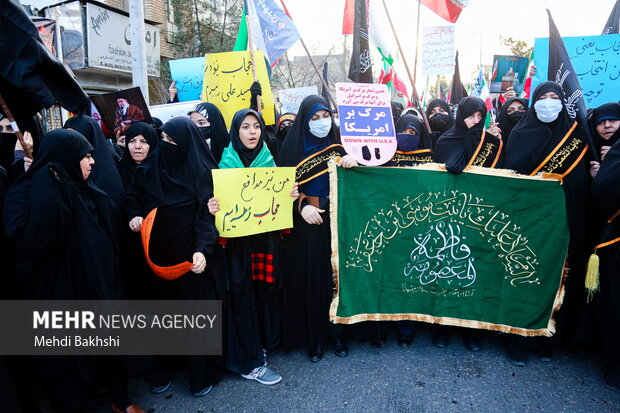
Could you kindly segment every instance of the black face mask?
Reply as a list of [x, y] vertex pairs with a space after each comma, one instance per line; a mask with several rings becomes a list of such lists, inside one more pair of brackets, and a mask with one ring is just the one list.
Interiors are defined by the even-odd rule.
[[433, 117], [429, 118], [429, 124], [432, 130], [435, 131], [442, 131], [446, 129], [450, 123], [450, 119], [449, 115], [440, 113], [436, 113]]
[[517, 124], [524, 116], [527, 113], [519, 110], [508, 115], [508, 119], [513, 126]]
[[181, 148], [174, 144], [164, 141], [160, 142], [160, 149], [163, 162], [164, 160], [164, 165], [171, 168], [176, 168], [184, 164], [186, 158], [185, 153]]
[[199, 126], [198, 128], [200, 131], [202, 135], [205, 140], [209, 139], [211, 136], [211, 130], [210, 125], [208, 126]]

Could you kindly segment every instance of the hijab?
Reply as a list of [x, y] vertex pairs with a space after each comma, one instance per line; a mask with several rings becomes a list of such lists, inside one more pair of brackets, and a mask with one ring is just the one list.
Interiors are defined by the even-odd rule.
[[[431, 141], [421, 120], [416, 116], [412, 114], [405, 114], [398, 119], [395, 125], [397, 144], [397, 150], [407, 152], [423, 149], [431, 149]], [[404, 134], [403, 131], [409, 128], [416, 130], [416, 135], [412, 135]]]
[[613, 146], [620, 138], [620, 128], [607, 140], [603, 139], [596, 131], [596, 126], [601, 122], [609, 119], [616, 120], [620, 120], [620, 104], [615, 102], [607, 103], [600, 106], [593, 110], [590, 122], [594, 144], [597, 149], [597, 153], [600, 152], [602, 146]]
[[222, 113], [214, 104], [207, 102], [201, 102], [194, 107], [188, 114], [189, 115], [194, 112], [199, 113], [207, 118], [210, 124], [210, 136], [211, 142], [210, 149], [216, 162], [220, 162], [224, 149], [230, 144], [230, 138]]
[[135, 136], [142, 135], [149, 145], [149, 150], [147, 156], [144, 161], [153, 154], [159, 143], [159, 138], [154, 128], [150, 125], [144, 122], [134, 122], [128, 129], [126, 133], [126, 143], [121, 161], [119, 163], [118, 168], [121, 179], [125, 188], [129, 184], [138, 165], [133, 159], [129, 150], [129, 143]]
[[[462, 99], [459, 105], [455, 122], [452, 128], [445, 133], [438, 139], [433, 151], [436, 161], [445, 164], [449, 172], [458, 173], [462, 172], [471, 158], [474, 154], [480, 142], [484, 126], [487, 109], [484, 101], [477, 97], [467, 97]], [[465, 119], [479, 111], [481, 112], [481, 120], [470, 128], [466, 126]]]
[[[258, 113], [251, 109], [244, 109], [237, 112], [232, 119], [230, 135], [231, 143], [224, 151], [219, 166], [221, 168], [261, 167], [268, 167], [275, 166], [272, 155], [264, 141], [265, 127]], [[240, 139], [239, 132], [241, 126], [245, 118], [252, 114], [260, 124], [261, 132], [258, 142], [255, 148], [251, 149], [247, 148]]]
[[161, 141], [158, 148], [137, 167], [136, 174], [142, 175], [140, 180], [148, 193], [155, 199], [158, 206], [178, 205], [193, 202], [197, 196], [198, 188], [202, 188], [200, 181], [204, 175], [217, 167], [215, 160], [204, 139], [198, 127], [187, 117], [175, 117], [164, 124], [161, 129], [177, 144]]
[[[320, 110], [327, 110], [331, 113], [327, 102], [323, 97], [316, 95], [309, 95], [301, 103], [297, 116], [283, 143], [278, 156], [278, 162], [279, 166], [296, 166], [304, 159], [324, 149], [333, 144], [339, 144], [340, 142], [336, 135], [336, 128], [333, 124], [328, 134], [325, 138], [320, 138], [313, 136], [310, 132], [308, 123], [314, 114]], [[327, 173], [316, 178], [302, 185], [301, 190], [304, 194], [312, 196], [327, 196], [329, 193], [329, 182]]]
[[95, 163], [92, 168], [91, 175], [89, 179], [105, 192], [115, 203], [117, 207], [121, 207], [124, 196], [124, 188], [118, 170], [114, 161], [112, 150], [96, 120], [89, 116], [83, 115], [78, 115], [68, 119], [65, 123], [64, 129], [72, 129], [80, 133], [91, 144], [94, 149], [92, 153]]
[[[540, 83], [532, 95], [531, 104], [526, 114], [516, 126], [512, 129], [506, 149], [505, 168], [514, 170], [519, 173], [528, 175], [538, 167], [564, 137], [574, 123], [567, 111], [564, 101], [560, 99], [563, 108], [555, 121], [548, 123], [542, 122], [537, 117], [534, 104], [545, 94], [553, 90], [560, 98], [564, 95], [562, 88], [557, 82], [547, 81]], [[572, 134], [579, 133], [578, 127]]]
[[510, 99], [503, 104], [497, 116], [496, 121], [499, 125], [503, 139], [506, 143], [508, 141], [510, 134], [512, 130], [524, 116], [525, 116], [526, 112], [514, 112], [508, 116], [507, 110], [512, 103], [517, 102], [521, 103], [527, 112], [528, 106], [527, 101], [519, 97], [515, 97]]
[[[438, 137], [443, 133], [449, 130], [454, 124], [454, 117], [453, 112], [449, 104], [445, 101], [441, 99], [437, 98], [430, 101], [426, 109], [426, 114], [429, 119], [429, 123], [434, 134], [438, 134], [437, 137]], [[445, 110], [448, 114], [445, 126], [440, 128], [435, 122], [436, 121], [431, 121], [431, 116], [432, 112], [435, 107], [440, 107]], [[432, 117], [434, 118], [437, 116], [443, 117], [444, 115], [438, 114]]]
[[277, 131], [276, 135], [279, 143], [281, 146], [292, 125], [284, 127], [285, 126], [281, 126], [284, 121], [294, 122], [296, 117], [297, 116], [293, 113], [288, 112], [281, 115], [278, 120], [277, 125]]

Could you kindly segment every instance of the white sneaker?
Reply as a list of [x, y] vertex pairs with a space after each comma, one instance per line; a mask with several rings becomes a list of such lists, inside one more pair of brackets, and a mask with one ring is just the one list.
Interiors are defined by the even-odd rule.
[[282, 376], [276, 372], [272, 370], [265, 365], [263, 365], [253, 369], [249, 374], [241, 374], [242, 377], [251, 380], [255, 380], [262, 384], [268, 385], [272, 385], [278, 383], [282, 380]]

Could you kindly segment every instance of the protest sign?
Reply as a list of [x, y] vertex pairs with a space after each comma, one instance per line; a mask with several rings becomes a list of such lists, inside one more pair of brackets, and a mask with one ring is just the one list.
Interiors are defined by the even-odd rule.
[[493, 70], [491, 76], [490, 93], [505, 93], [509, 87], [512, 87], [517, 94], [521, 93], [523, 89], [523, 85], [528, 68], [529, 58], [514, 56], [503, 56], [495, 55], [494, 58]]
[[164, 123], [175, 117], [180, 116], [186, 116], [197, 104], [201, 103], [200, 100], [193, 100], [195, 101], [180, 102], [168, 104], [157, 105], [149, 106], [149, 110], [152, 117], [155, 117], [159, 119]]
[[123, 135], [132, 123], [141, 121], [149, 123], [153, 122], [140, 87], [136, 87], [115, 92], [98, 95], [91, 98], [100, 115], [100, 121], [104, 123], [108, 131], [113, 131], [115, 138], [117, 134]]
[[427, 75], [437, 75], [441, 74], [450, 75], [454, 73], [455, 67], [454, 26], [439, 26], [437, 27], [424, 27], [422, 34], [422, 74]]
[[354, 156], [357, 162], [366, 165], [381, 165], [389, 161], [393, 156], [397, 147], [391, 110], [390, 99], [391, 95], [386, 85], [372, 84], [336, 83], [336, 93], [340, 122], [341, 140], [346, 152]]
[[[251, 96], [250, 87], [254, 81], [252, 70], [252, 59], [249, 51], [215, 53], [206, 55], [203, 89], [201, 96], [202, 101], [213, 103], [220, 109], [226, 122], [227, 128], [231, 127], [232, 118], [238, 110], [249, 108]], [[267, 126], [275, 123], [274, 103], [263, 53], [257, 50], [253, 52], [257, 79], [261, 85], [263, 94], [261, 97], [263, 118]]]
[[197, 57], [193, 58], [170, 60], [169, 63], [172, 81], [176, 81], [175, 86], [178, 92], [178, 98], [180, 102], [190, 101], [199, 99], [203, 88], [204, 69], [205, 57]]
[[337, 281], [337, 293], [330, 308], [330, 319], [338, 323], [353, 323], [370, 320], [413, 320], [514, 333], [529, 336], [541, 335], [549, 336], [554, 332], [553, 313], [561, 304], [563, 293], [563, 277], [569, 237], [563, 188], [558, 180], [510, 175], [478, 168], [456, 175], [434, 166], [411, 168], [330, 168], [330, 208], [336, 219], [331, 220], [334, 273]]
[[212, 170], [214, 185], [214, 195], [218, 200], [220, 209], [216, 216], [216, 226], [221, 237], [232, 238], [291, 228], [293, 224], [292, 210], [293, 204], [293, 199], [290, 195], [295, 181], [295, 167], [274, 167], [272, 168], [246, 168], [216, 169]]
[[282, 105], [280, 109], [280, 113], [292, 113], [297, 114], [300, 105], [304, 98], [310, 95], [318, 95], [318, 89], [316, 85], [313, 86], [296, 88], [283, 89], [279, 91], [278, 96], [280, 104]]
[[[620, 87], [620, 33], [612, 35], [566, 37], [562, 38], [580, 84], [585, 104], [589, 108], [595, 108], [605, 103], [618, 101], [618, 91]], [[533, 60], [536, 67], [536, 73], [532, 80], [532, 91], [534, 91], [538, 84], [548, 79], [549, 38], [536, 38], [533, 56]], [[560, 82], [564, 79], [559, 79], [551, 78]]]

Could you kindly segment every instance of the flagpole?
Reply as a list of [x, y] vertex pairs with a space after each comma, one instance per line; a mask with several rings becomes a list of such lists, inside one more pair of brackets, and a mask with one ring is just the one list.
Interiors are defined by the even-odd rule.
[[[336, 109], [337, 105], [329, 89], [329, 87], [323, 78], [318, 68], [313, 60], [307, 47], [300, 33], [299, 39], [320, 81], [323, 86], [323, 88], [326, 92], [329, 99], [334, 109]], [[292, 19], [285, 4], [283, 0], [280, 1], [287, 15]]]
[[[252, 36], [251, 23], [250, 21], [251, 19], [249, 15], [246, 15], [246, 22], [248, 33], [248, 47], [251, 55], [252, 71], [254, 81], [257, 81], [257, 78], [255, 64], [255, 60], [253, 48]], [[256, 98], [257, 102], [257, 106], [258, 112], [262, 112], [262, 108], [260, 96], [258, 94]]]
[[419, 40], [420, 22], [421, 2], [422, 1], [418, 0], [417, 20], [416, 31], [416, 48], [414, 66], [414, 82], [418, 81], [417, 80], [417, 72], [418, 60]]
[[394, 36], [396, 40], [398, 48], [403, 60], [409, 79], [412, 84], [413, 94], [419, 109], [423, 118], [423, 121], [428, 133], [432, 133], [425, 111], [422, 108], [420, 100], [415, 84], [414, 78], [412, 75], [400, 42], [396, 32], [395, 27], [390, 16], [387, 5], [385, 0], [382, 0], [386, 13], [389, 22]]

